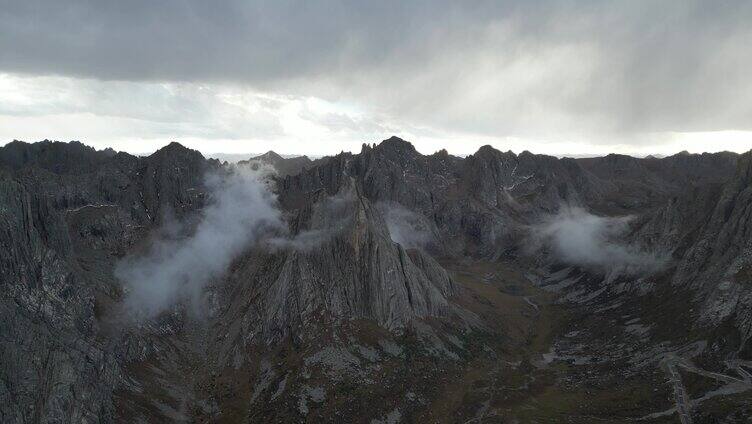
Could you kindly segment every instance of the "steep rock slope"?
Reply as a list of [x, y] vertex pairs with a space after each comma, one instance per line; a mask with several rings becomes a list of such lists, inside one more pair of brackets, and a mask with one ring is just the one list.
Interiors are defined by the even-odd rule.
[[[3, 422], [59, 422], [85, 420], [111, 421], [125, 418], [124, 414], [150, 419], [169, 420], [189, 417], [177, 409], [167, 413], [158, 398], [143, 395], [169, 382], [185, 385], [183, 368], [194, 351], [184, 337], [201, 329], [180, 311], [170, 311], [154, 321], [126, 329], [116, 320], [123, 287], [113, 274], [114, 265], [123, 256], [143, 248], [153, 231], [172, 221], [200, 220], [201, 209], [212, 200], [202, 181], [207, 172], [225, 172], [216, 161], [207, 161], [198, 153], [173, 143], [145, 158], [110, 152], [98, 152], [83, 145], [52, 142], [29, 144], [15, 142], [0, 150], [0, 245], [6, 253], [0, 259], [3, 286], [0, 313], [3, 362], [0, 391]], [[217, 295], [227, 307], [214, 310], [227, 320], [215, 321], [217, 330], [236, 342], [210, 358], [218, 363], [228, 363], [224, 353], [255, 344], [268, 345], [302, 337], [303, 330], [316, 332], [323, 328], [317, 317], [327, 316], [334, 321], [365, 320], [397, 333], [409, 330], [417, 319], [449, 317], [454, 309], [449, 302], [454, 293], [451, 277], [431, 258], [421, 251], [408, 251], [392, 242], [380, 212], [347, 181], [335, 197], [312, 193], [299, 210], [290, 209], [291, 234], [281, 236], [267, 251], [256, 250], [238, 259], [225, 284], [218, 284]], [[161, 372], [163, 377], [145, 375], [136, 365], [145, 361]], [[178, 402], [191, 402], [179, 391], [162, 394]]]
[[451, 279], [435, 261], [421, 251], [409, 252], [391, 240], [385, 224], [377, 209], [353, 187], [345, 186], [335, 198], [315, 194], [312, 202], [300, 210], [294, 221], [295, 231], [290, 238], [272, 240], [271, 251], [255, 251], [248, 257], [239, 259], [240, 266], [229, 275], [239, 293], [232, 293], [229, 297], [245, 301], [233, 303], [232, 309], [245, 309], [243, 321], [252, 325], [246, 330], [245, 338], [276, 342], [289, 335], [298, 336], [308, 325], [318, 325], [314, 316], [327, 314], [332, 320], [368, 319], [389, 330], [404, 330], [416, 318], [448, 316], [450, 311], [449, 299], [454, 291]]
[[428, 218], [442, 238], [444, 253], [495, 256], [498, 252], [513, 248], [514, 239], [520, 225], [531, 222], [540, 214], [554, 212], [563, 204], [584, 204], [596, 202], [610, 183], [599, 180], [572, 160], [532, 154], [526, 152], [518, 156], [510, 152], [502, 153], [488, 146], [483, 147], [475, 154], [464, 159], [452, 156], [443, 151], [428, 156], [420, 154], [410, 143], [394, 136], [375, 146], [364, 145], [359, 155], [344, 153], [332, 158], [325, 164], [286, 178], [279, 183], [280, 200], [286, 207], [296, 207], [305, 192], [322, 188], [331, 194], [337, 192], [342, 183], [352, 177], [361, 188], [365, 197], [374, 202], [395, 202]]
[[641, 159], [623, 155], [610, 154], [604, 157], [577, 159], [578, 163], [603, 181], [609, 181], [612, 185], [603, 204], [597, 206], [606, 214], [643, 212], [664, 205], [667, 198], [677, 197], [692, 189], [701, 189], [709, 185], [723, 183], [732, 176], [737, 158], [736, 154], [728, 152], [714, 153], [704, 153], [700, 155], [693, 155], [686, 152], [660, 159], [651, 157]]
[[3, 253], [0, 259], [0, 323], [0, 336], [3, 356], [0, 392], [2, 422], [56, 422], [113, 420], [112, 392], [120, 382], [120, 364], [127, 355], [128, 346], [118, 345], [118, 339], [102, 338], [101, 307], [118, 299], [120, 288], [111, 273], [113, 262], [147, 234], [167, 206], [181, 215], [200, 207], [203, 199], [200, 189], [203, 170], [213, 165], [196, 153], [174, 144], [145, 159], [108, 151], [100, 152], [76, 143], [45, 142], [36, 144], [14, 142], [0, 150], [0, 243]]
[[707, 219], [696, 234], [688, 235], [691, 240], [691, 246], [684, 253], [677, 267], [674, 283], [685, 285], [698, 289], [698, 297], [704, 298], [703, 318], [711, 323], [718, 324], [727, 318], [732, 319], [741, 334], [741, 348], [748, 344], [747, 349], [752, 349], [750, 341], [752, 337], [752, 151], [740, 156], [735, 174], [723, 187], [718, 198]]
[[[718, 326], [728, 321], [739, 331], [740, 338], [733, 349], [749, 349], [750, 329], [750, 301], [749, 274], [752, 240], [750, 230], [752, 199], [750, 192], [752, 186], [750, 152], [736, 158], [724, 167], [698, 180], [689, 176], [690, 170], [682, 168], [686, 184], [683, 190], [676, 188], [670, 189], [676, 194], [668, 196], [663, 205], [637, 217], [633, 223], [634, 231], [628, 238], [652, 249], [670, 252], [671, 258], [665, 277], [677, 288], [690, 290], [699, 310], [692, 319], [696, 327]], [[725, 154], [705, 155], [713, 163], [726, 162], [730, 158]], [[681, 160], [691, 168], [699, 166], [695, 160], [690, 160], [684, 154], [667, 160]]]

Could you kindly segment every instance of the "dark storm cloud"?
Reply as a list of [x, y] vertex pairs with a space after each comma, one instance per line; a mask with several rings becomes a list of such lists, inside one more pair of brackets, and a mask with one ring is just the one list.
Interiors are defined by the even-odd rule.
[[652, 131], [752, 130], [752, 79], [748, 76], [752, 63], [751, 2], [742, 1], [633, 1], [611, 2], [590, 1], [398, 2], [283, 2], [129, 1], [4, 1], [0, 12], [0, 71], [30, 74], [48, 74], [105, 79], [243, 83], [257, 89], [357, 103], [413, 123], [448, 130], [494, 135], [547, 136], [554, 134], [627, 134]]
[[434, 20], [431, 3], [409, 5], [396, 2], [390, 6], [378, 6], [370, 2], [356, 3], [327, 1], [322, 2], [186, 1], [69, 1], [6, 1], [1, 14], [1, 63], [5, 70], [38, 73], [53, 73], [109, 79], [205, 80], [244, 81], [261, 84], [275, 80], [309, 76], [337, 70], [341, 66], [362, 66], [377, 62], [403, 41], [413, 16], [426, 24]]

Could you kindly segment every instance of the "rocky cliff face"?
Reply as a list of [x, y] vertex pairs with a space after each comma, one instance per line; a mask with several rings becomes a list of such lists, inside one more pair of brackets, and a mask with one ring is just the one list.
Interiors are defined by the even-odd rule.
[[687, 285], [697, 290], [697, 296], [702, 299], [702, 308], [701, 316], [704, 321], [717, 325], [727, 319], [732, 320], [741, 334], [740, 349], [744, 348], [752, 336], [752, 267], [752, 154], [746, 153], [739, 158], [735, 173], [719, 190], [714, 203], [696, 231], [686, 236], [687, 249], [682, 251], [673, 280], [674, 284]]
[[360, 155], [345, 153], [338, 155], [325, 164], [280, 181], [280, 193], [282, 204], [295, 207], [304, 192], [323, 188], [330, 194], [336, 192], [342, 183], [351, 177], [360, 186], [365, 197], [375, 202], [395, 202], [428, 218], [442, 238], [442, 245], [447, 254], [465, 253], [492, 256], [511, 247], [512, 239], [520, 224], [527, 223], [542, 213], [556, 211], [561, 204], [581, 204], [601, 198], [604, 183], [578, 165], [575, 161], [525, 153], [518, 156], [510, 152], [502, 154], [487, 145], [465, 160], [449, 155], [444, 151], [428, 156], [418, 153], [410, 143], [394, 137], [376, 146], [364, 145]]
[[3, 422], [62, 422], [112, 420], [114, 416], [112, 394], [122, 377], [120, 369], [127, 347], [117, 346], [118, 340], [102, 338], [102, 307], [119, 299], [120, 287], [111, 275], [113, 262], [147, 234], [159, 220], [166, 206], [180, 214], [200, 208], [202, 172], [212, 166], [196, 153], [173, 144], [145, 159], [108, 151], [100, 152], [76, 143], [43, 142], [31, 145], [14, 141], [0, 151], [0, 229], [2, 298], [0, 305], [2, 352], [2, 418]]
[[[3, 422], [102, 420], [116, 419], [113, 397], [128, 398], [140, 385], [124, 384], [127, 364], [167, 350], [164, 339], [176, 333], [148, 325], [137, 332], [109, 333], [123, 290], [112, 274], [117, 259], [140, 247], [165, 219], [181, 221], [200, 219], [198, 213], [210, 199], [202, 181], [207, 172], [220, 170], [218, 164], [174, 143], [143, 159], [115, 152], [98, 152], [83, 145], [47, 142], [30, 145], [14, 141], [0, 151], [1, 177], [0, 188], [3, 256], [0, 265], [3, 288], [0, 309], [3, 341]], [[380, 213], [354, 186], [342, 185], [335, 211], [328, 196], [311, 196], [299, 210], [290, 210], [292, 233], [280, 238], [269, 254], [254, 251], [239, 259], [225, 286], [234, 293], [224, 314], [236, 312], [245, 325], [239, 337], [268, 344], [289, 337], [299, 337], [306, 327], [316, 324], [316, 316], [329, 315], [333, 320], [366, 319], [395, 332], [406, 330], [416, 318], [449, 317], [453, 283], [444, 270], [424, 252], [408, 251], [392, 242]], [[164, 317], [175, 329], [185, 325], [183, 317]], [[162, 363], [166, 370], [176, 363]], [[130, 409], [132, 401], [120, 405]]]
[[336, 321], [359, 319], [369, 320], [388, 330], [399, 332], [405, 330], [416, 318], [449, 317], [451, 309], [448, 299], [454, 294], [452, 279], [431, 257], [420, 251], [409, 252], [392, 241], [382, 216], [360, 192], [356, 186], [344, 185], [334, 198], [319, 195], [311, 197], [311, 202], [297, 212], [294, 222], [295, 229], [289, 237], [270, 241], [271, 251], [251, 252], [250, 256], [240, 259], [241, 264], [229, 277], [240, 292], [231, 294], [233, 298], [247, 300], [232, 306], [243, 310], [241, 320], [250, 326], [244, 329], [243, 339], [277, 342], [290, 335], [297, 337], [309, 327], [318, 325], [317, 316], [327, 316]]

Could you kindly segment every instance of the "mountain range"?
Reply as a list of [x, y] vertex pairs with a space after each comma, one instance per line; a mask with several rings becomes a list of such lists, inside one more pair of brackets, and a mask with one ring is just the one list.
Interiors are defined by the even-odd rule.
[[393, 137], [360, 150], [312, 160], [305, 157], [286, 158], [271, 152], [229, 165], [173, 142], [144, 158], [76, 143], [13, 141], [0, 148], [0, 392], [0, 422], [45, 422], [441, 422], [454, 423], [559, 422], [742, 423], [752, 417], [752, 153], [679, 154], [662, 158], [615, 155], [593, 158], [564, 158], [484, 147], [462, 159], [443, 150], [424, 156], [407, 141]]

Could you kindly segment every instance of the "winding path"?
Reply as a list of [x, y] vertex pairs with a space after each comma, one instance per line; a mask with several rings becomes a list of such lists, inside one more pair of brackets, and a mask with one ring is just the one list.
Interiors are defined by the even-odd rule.
[[[752, 389], [752, 374], [745, 367], [752, 367], [752, 361], [732, 360], [725, 362], [728, 367], [735, 370], [740, 377], [708, 371], [694, 366], [689, 360], [670, 354], [661, 361], [661, 368], [669, 375], [669, 381], [673, 386], [676, 407], [666, 411], [646, 416], [642, 419], [652, 418], [671, 414], [675, 412], [679, 415], [682, 424], [692, 424], [692, 407], [699, 404], [705, 400], [721, 395], [739, 393]], [[693, 373], [727, 383], [719, 389], [708, 392], [702, 397], [694, 400], [690, 399], [682, 382], [678, 369], [680, 367]]]

